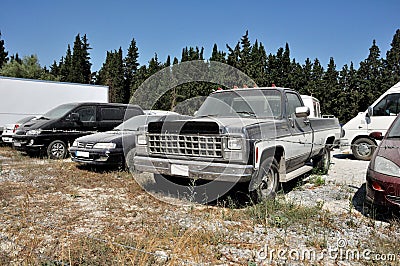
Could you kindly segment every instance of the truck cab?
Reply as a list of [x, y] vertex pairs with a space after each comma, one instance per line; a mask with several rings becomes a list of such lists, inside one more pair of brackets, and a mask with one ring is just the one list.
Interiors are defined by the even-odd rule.
[[392, 123], [400, 112], [400, 81], [379, 97], [366, 111], [358, 113], [358, 115], [352, 119], [343, 126], [344, 131], [344, 135], [340, 140], [341, 152], [349, 154], [352, 153], [356, 159], [363, 160], [370, 160], [375, 150], [379, 143], [380, 142], [368, 136], [373, 132], [381, 132], [384, 136]]

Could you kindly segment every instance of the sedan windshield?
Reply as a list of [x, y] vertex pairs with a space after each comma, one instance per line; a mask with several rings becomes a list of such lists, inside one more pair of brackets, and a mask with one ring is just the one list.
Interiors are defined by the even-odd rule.
[[139, 127], [147, 124], [150, 122], [158, 121], [164, 115], [140, 115], [131, 118], [127, 120], [115, 128], [114, 129], [114, 130], [119, 131], [134, 131], [138, 130]]
[[51, 110], [46, 113], [41, 117], [38, 119], [57, 119], [62, 117], [72, 110], [78, 105], [76, 104], [63, 104]]
[[388, 133], [387, 138], [400, 138], [400, 115], [393, 123], [393, 124], [389, 132]]
[[225, 116], [232, 117], [236, 116], [247, 117], [281, 117], [281, 93], [277, 90], [272, 89], [270, 90], [255, 90], [247, 89], [245, 90], [218, 92], [213, 94], [208, 97], [202, 105], [196, 114], [196, 117], [211, 116]]

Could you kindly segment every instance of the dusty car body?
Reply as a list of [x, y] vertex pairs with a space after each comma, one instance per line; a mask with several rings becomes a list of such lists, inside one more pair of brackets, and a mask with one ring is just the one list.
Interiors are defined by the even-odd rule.
[[367, 171], [366, 180], [366, 199], [368, 203], [375, 205], [375, 207], [389, 207], [400, 208], [400, 114], [390, 127], [383, 139], [380, 132], [371, 133], [370, 137], [377, 139], [382, 141], [372, 157]]

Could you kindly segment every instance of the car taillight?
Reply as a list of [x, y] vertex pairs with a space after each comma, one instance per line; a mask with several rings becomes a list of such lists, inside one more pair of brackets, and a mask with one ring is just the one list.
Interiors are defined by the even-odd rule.
[[380, 184], [374, 181], [372, 183], [372, 188], [377, 191], [384, 191], [384, 190], [380, 185]]
[[14, 134], [19, 127], [19, 124], [15, 124], [13, 131]]

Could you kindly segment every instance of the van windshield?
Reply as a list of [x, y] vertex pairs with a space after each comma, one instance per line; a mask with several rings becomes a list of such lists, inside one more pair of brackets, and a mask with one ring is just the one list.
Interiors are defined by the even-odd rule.
[[41, 117], [38, 119], [57, 119], [62, 117], [72, 110], [78, 105], [76, 104], [64, 104], [52, 109], [46, 113]]

